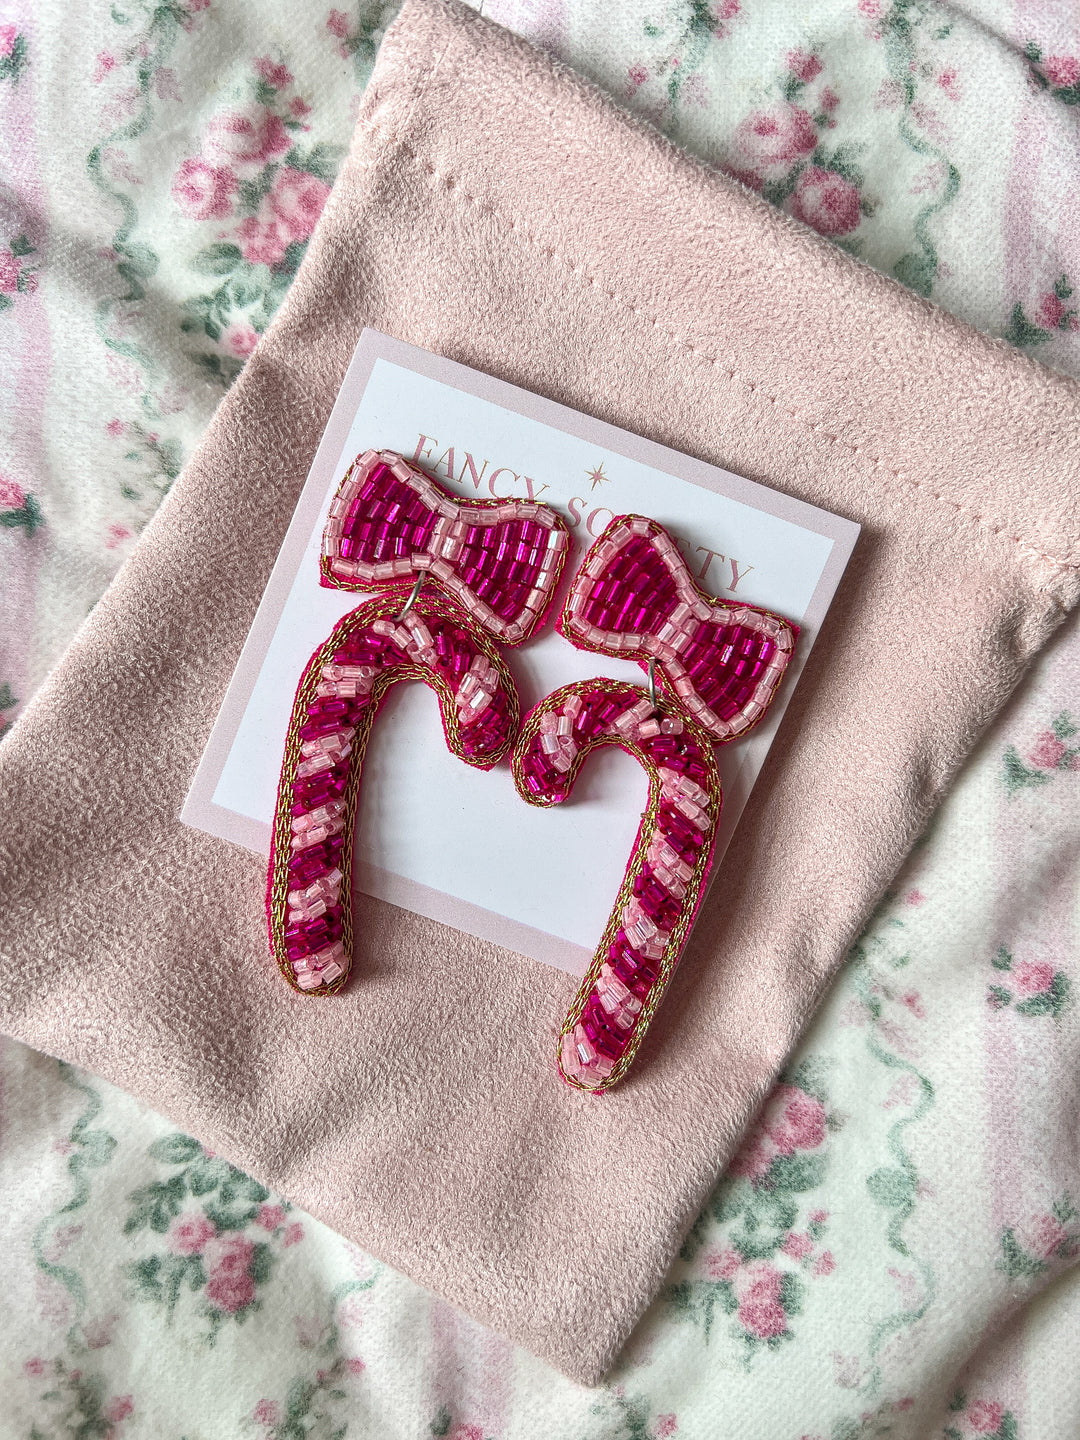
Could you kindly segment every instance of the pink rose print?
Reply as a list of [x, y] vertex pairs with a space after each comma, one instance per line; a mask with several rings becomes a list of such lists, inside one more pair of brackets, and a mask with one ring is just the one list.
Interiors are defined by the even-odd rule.
[[39, 1378], [45, 1374], [46, 1370], [46, 1363], [41, 1357], [34, 1357], [24, 1362], [23, 1369], [25, 1374], [31, 1377]]
[[1045, 731], [1038, 736], [1030, 757], [1031, 763], [1041, 768], [1052, 769], [1056, 768], [1065, 752], [1066, 746], [1052, 731]]
[[801, 1259], [810, 1254], [813, 1247], [812, 1237], [807, 1232], [791, 1232], [786, 1236], [781, 1248], [784, 1253], [796, 1259]]
[[821, 92], [820, 99], [821, 109], [827, 113], [831, 113], [839, 104], [839, 96], [833, 91], [831, 87], [827, 86]]
[[254, 1253], [254, 1243], [237, 1232], [229, 1232], [205, 1244], [204, 1258], [209, 1268], [222, 1275], [240, 1275], [247, 1271]]
[[268, 1231], [272, 1231], [285, 1222], [286, 1212], [282, 1206], [264, 1203], [259, 1208], [255, 1218], [255, 1223]]
[[266, 83], [276, 89], [283, 89], [292, 84], [293, 76], [285, 65], [276, 63], [268, 57], [259, 57], [254, 62], [254, 68]]
[[1043, 1214], [1030, 1227], [1027, 1235], [1025, 1248], [1042, 1260], [1049, 1260], [1070, 1238], [1069, 1233], [1061, 1222], [1053, 1214]]
[[217, 1234], [216, 1227], [203, 1214], [190, 1214], [177, 1216], [171, 1223], [167, 1236], [167, 1243], [172, 1253], [180, 1255], [193, 1255], [202, 1252], [204, 1248]]
[[349, 1372], [354, 1375], [359, 1375], [365, 1372], [366, 1365], [363, 1359], [357, 1356], [347, 1358], [346, 1365]]
[[817, 144], [817, 132], [811, 117], [804, 109], [788, 104], [781, 104], [768, 111], [757, 111], [741, 122], [735, 133], [735, 145], [739, 154], [753, 170], [764, 170], [780, 164], [788, 164], [812, 152]]
[[25, 492], [17, 482], [9, 477], [0, 474], [0, 509], [18, 509], [24, 506], [26, 499]]
[[1080, 59], [1070, 56], [1048, 56], [1042, 63], [1043, 72], [1053, 88], [1068, 89], [1080, 82]]
[[243, 258], [253, 265], [264, 264], [271, 266], [278, 264], [283, 258], [292, 238], [291, 232], [285, 223], [276, 217], [265, 220], [261, 218], [265, 208], [265, 201], [260, 208], [259, 216], [249, 216], [242, 221], [236, 234]]
[[970, 1428], [977, 1434], [990, 1434], [1000, 1428], [1004, 1415], [1003, 1405], [979, 1400], [970, 1406], [967, 1413], [967, 1421]]
[[310, 235], [330, 193], [330, 185], [308, 173], [286, 166], [278, 174], [268, 198], [270, 209], [276, 217], [285, 223], [293, 239], [301, 239]]
[[259, 1424], [269, 1426], [277, 1424], [280, 1418], [280, 1407], [278, 1403], [272, 1400], [264, 1398], [259, 1401], [253, 1410], [253, 1419]]
[[908, 991], [901, 998], [904, 1005], [919, 1019], [925, 1018], [926, 1011], [919, 993], [915, 991]]
[[260, 107], [255, 113], [231, 112], [215, 117], [208, 127], [205, 149], [212, 158], [225, 163], [264, 164], [286, 153], [291, 147], [292, 142], [282, 120], [268, 108]]
[[677, 1417], [672, 1413], [657, 1415], [653, 1432], [655, 1437], [667, 1437], [676, 1433], [678, 1428]]
[[812, 1273], [816, 1277], [822, 1277], [827, 1276], [833, 1272], [835, 1268], [835, 1259], [831, 1251], [823, 1251], [814, 1264]]
[[778, 1153], [770, 1138], [761, 1128], [759, 1123], [759, 1127], [746, 1140], [731, 1162], [730, 1169], [733, 1174], [745, 1176], [752, 1180], [760, 1179], [767, 1173], [773, 1161]]
[[797, 1149], [815, 1149], [824, 1142], [826, 1131], [826, 1112], [821, 1102], [793, 1085], [781, 1084], [774, 1092], [757, 1127], [733, 1161], [731, 1167], [732, 1172], [756, 1179], [764, 1175], [778, 1155], [790, 1155]]
[[0, 58], [8, 57], [13, 53], [18, 33], [16, 25], [9, 23], [0, 25]]
[[805, 83], [813, 81], [822, 71], [822, 64], [817, 55], [798, 49], [788, 53], [786, 60], [787, 67], [797, 78]]
[[[258, 334], [248, 322], [232, 325], [223, 335], [223, 344], [228, 352], [242, 359], [247, 358], [254, 351], [259, 338]], [[262, 1211], [277, 1210], [282, 1218], [275, 1223], [283, 1223], [284, 1211], [280, 1208], [263, 1205]], [[267, 1224], [264, 1228], [273, 1229], [274, 1224]], [[266, 1224], [260, 1217], [257, 1223]]]
[[787, 1316], [780, 1300], [782, 1277], [780, 1272], [766, 1262], [760, 1262], [748, 1267], [745, 1278], [739, 1288], [738, 1321], [749, 1334], [758, 1339], [766, 1340], [783, 1334], [787, 1328]]
[[1053, 292], [1042, 295], [1036, 311], [1036, 321], [1043, 329], [1050, 330], [1058, 328], [1061, 320], [1066, 312], [1066, 308], [1061, 299]]
[[329, 33], [337, 38], [344, 40], [348, 35], [348, 18], [344, 13], [336, 9], [331, 9], [326, 22], [326, 28]]
[[1053, 983], [1055, 973], [1052, 965], [1046, 962], [1021, 961], [1013, 971], [1013, 982], [1017, 991], [1027, 997], [1050, 989]]
[[109, 1403], [105, 1411], [105, 1419], [111, 1423], [118, 1423], [129, 1417], [134, 1411], [133, 1397], [129, 1395], [114, 1397]]
[[449, 1433], [448, 1440], [484, 1440], [483, 1428], [479, 1425], [462, 1423], [455, 1426]]
[[809, 166], [799, 177], [791, 202], [791, 213], [823, 235], [840, 235], [849, 233], [858, 227], [861, 217], [859, 190], [841, 175], [817, 166]]
[[779, 1122], [771, 1121], [771, 1130], [778, 1148], [784, 1154], [790, 1153], [795, 1149], [814, 1149], [824, 1142], [826, 1127], [826, 1118], [824, 1106], [820, 1101], [794, 1086], [782, 1084], [774, 1095], [774, 1105], [778, 1098], [782, 1098], [782, 1111]]
[[232, 198], [238, 187], [238, 180], [233, 171], [225, 167], [212, 165], [199, 158], [188, 158], [181, 163], [173, 182], [171, 193], [181, 211], [196, 221], [228, 216], [232, 207]]
[[238, 228], [237, 234], [241, 252], [248, 263], [274, 265], [282, 260], [289, 245], [310, 236], [331, 188], [327, 183], [308, 173], [286, 166], [278, 172], [272, 189], [262, 202], [256, 215], [245, 218]]
[[298, 1222], [292, 1222], [286, 1229], [282, 1238], [282, 1245], [285, 1247], [290, 1247], [302, 1241], [304, 1237], [304, 1233], [302, 1225]]
[[211, 1273], [206, 1286], [206, 1297], [213, 1307], [225, 1313], [232, 1314], [244, 1308], [253, 1301], [255, 1292], [255, 1281], [249, 1273], [234, 1273], [218, 1270]]
[[17, 292], [20, 267], [17, 259], [9, 250], [0, 251], [0, 292], [10, 294]]
[[311, 112], [312, 106], [301, 97], [297, 96], [291, 99], [289, 103], [290, 112], [295, 118], [303, 120]]
[[704, 1265], [707, 1275], [713, 1280], [729, 1280], [737, 1273], [742, 1262], [741, 1257], [735, 1249], [728, 1247], [721, 1251], [708, 1254], [704, 1257]]

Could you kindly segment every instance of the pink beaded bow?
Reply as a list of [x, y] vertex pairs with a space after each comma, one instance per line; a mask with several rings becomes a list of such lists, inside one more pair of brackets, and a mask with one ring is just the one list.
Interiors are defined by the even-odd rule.
[[769, 704], [793, 651], [797, 630], [784, 619], [755, 607], [707, 597], [696, 585], [674, 541], [659, 524], [641, 516], [614, 518], [594, 544], [575, 580], [557, 628], [577, 647], [647, 663], [654, 659], [664, 681], [682, 706], [714, 739], [724, 743], [743, 735], [759, 721]]
[[347, 613], [310, 659], [299, 682], [287, 735], [272, 836], [266, 903], [271, 952], [287, 982], [302, 992], [325, 995], [342, 988], [352, 963], [351, 874], [354, 826], [363, 760], [372, 724], [389, 689], [400, 680], [421, 679], [437, 693], [448, 747], [466, 763], [487, 770], [506, 754], [518, 726], [517, 688], [492, 638], [519, 644], [537, 627], [553, 598], [569, 545], [565, 522], [549, 506], [523, 501], [460, 502], [394, 452], [370, 450], [357, 458], [340, 484], [324, 532], [321, 583], [337, 588], [386, 590]]
[[349, 590], [367, 590], [428, 576], [478, 623], [504, 644], [517, 645], [530, 636], [540, 623], [554, 593], [568, 551], [568, 529], [558, 513], [543, 503], [515, 500], [462, 503], [395, 452], [368, 450], [358, 457], [344, 477], [330, 509], [323, 537], [322, 584]]
[[598, 746], [614, 745], [636, 756], [650, 778], [649, 798], [616, 901], [588, 970], [560, 1030], [557, 1063], [568, 1084], [596, 1093], [610, 1088], [627, 1073], [680, 958], [705, 890], [721, 811], [722, 790], [711, 738], [726, 742], [749, 730], [763, 715], [792, 656], [798, 629], [781, 618], [751, 606], [731, 606], [703, 594], [690, 576], [673, 541], [658, 524], [641, 516], [616, 517], [591, 549], [574, 581], [558, 627], [577, 647], [655, 664], [665, 685], [658, 692], [650, 675], [649, 693], [620, 681], [597, 679], [565, 686], [545, 698], [527, 717], [513, 752], [513, 773], [520, 795], [534, 805], [551, 806], [568, 797], [585, 757]]

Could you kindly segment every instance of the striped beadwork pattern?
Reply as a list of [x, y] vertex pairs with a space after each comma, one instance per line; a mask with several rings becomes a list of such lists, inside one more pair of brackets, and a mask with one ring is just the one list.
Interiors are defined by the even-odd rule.
[[585, 757], [598, 746], [614, 745], [636, 756], [650, 777], [649, 798], [616, 901], [589, 968], [560, 1031], [557, 1061], [562, 1078], [577, 1088], [599, 1093], [613, 1086], [628, 1070], [679, 960], [702, 897], [711, 862], [722, 800], [721, 783], [711, 739], [663, 695], [654, 703], [642, 688], [613, 680], [595, 679], [564, 686], [546, 697], [527, 717], [513, 752], [513, 774], [518, 791], [527, 802], [544, 807], [561, 803], [570, 793]]
[[405, 608], [411, 586], [399, 584], [388, 593], [363, 604], [345, 616], [311, 658], [299, 683], [289, 725], [275, 815], [268, 879], [267, 905], [271, 951], [287, 981], [299, 991], [326, 996], [344, 985], [352, 962], [351, 874], [354, 824], [363, 760], [373, 720], [389, 688], [400, 681], [419, 679], [436, 691], [448, 747], [468, 764], [488, 770], [505, 755], [518, 728], [519, 706], [514, 682], [492, 639], [454, 604], [438, 594], [421, 593]]
[[668, 688], [688, 714], [717, 741], [726, 742], [744, 735], [762, 718], [792, 657], [798, 630], [785, 619], [759, 608], [708, 597], [695, 583], [674, 541], [659, 524], [642, 516], [616, 516], [591, 548], [575, 578], [557, 628], [579, 648], [656, 665]]
[[368, 450], [355, 459], [333, 499], [324, 531], [321, 570], [323, 583], [334, 588], [368, 590], [424, 576], [461, 605], [469, 617], [507, 645], [519, 644], [533, 633], [549, 608], [568, 553], [569, 537], [565, 521], [554, 509], [541, 503], [510, 499], [462, 502], [395, 452]]

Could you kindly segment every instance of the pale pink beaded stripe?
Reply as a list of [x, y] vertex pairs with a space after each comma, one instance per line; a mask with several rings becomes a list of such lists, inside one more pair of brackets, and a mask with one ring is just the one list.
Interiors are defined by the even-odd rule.
[[791, 658], [798, 630], [786, 620], [757, 607], [707, 597], [695, 583], [674, 541], [660, 525], [646, 517], [629, 515], [613, 518], [590, 550], [574, 581], [558, 627], [565, 638], [582, 648], [647, 664], [654, 659], [665, 683], [688, 713], [720, 743], [743, 735], [761, 719]]
[[557, 1062], [564, 1080], [577, 1087], [599, 1093], [617, 1083], [630, 1066], [679, 959], [696, 912], [709, 871], [721, 807], [721, 783], [710, 738], [666, 700], [655, 704], [638, 686], [598, 678], [563, 687], [542, 700], [526, 720], [514, 751], [513, 770], [518, 792], [531, 803], [544, 806], [561, 803], [570, 792], [584, 758], [597, 746], [616, 745], [637, 757], [650, 777], [649, 798], [616, 901], [589, 969], [561, 1028]]
[[422, 679], [437, 692], [448, 747], [468, 764], [488, 769], [506, 754], [518, 724], [518, 700], [513, 681], [492, 640], [469, 621], [457, 606], [436, 593], [415, 597], [406, 614], [400, 615], [409, 593], [407, 584], [361, 605], [344, 617], [304, 670], [293, 707], [279, 787], [268, 876], [267, 905], [271, 953], [291, 986], [307, 993], [330, 994], [345, 983], [352, 961], [351, 875], [354, 819], [365, 751], [374, 716], [392, 684], [409, 679]]
[[[568, 552], [568, 530], [562, 518], [546, 504], [518, 501], [462, 503], [395, 452], [369, 450], [357, 457], [336, 490], [324, 530], [320, 583], [345, 590], [389, 589], [388, 597], [368, 601], [344, 617], [308, 663], [294, 699], [280, 780], [268, 878], [267, 907], [271, 951], [289, 984], [310, 994], [330, 994], [344, 985], [352, 962], [350, 883], [354, 824], [361, 768], [372, 721], [388, 688], [399, 680], [422, 679], [438, 692], [448, 747], [469, 764], [488, 769], [507, 751], [518, 725], [518, 700], [513, 680], [492, 640], [518, 644], [538, 626], [552, 601]], [[422, 594], [409, 581], [430, 581]]]
[[710, 867], [722, 802], [720, 778], [711, 741], [728, 742], [749, 731], [764, 715], [793, 654], [798, 629], [781, 617], [749, 605], [728, 603], [705, 595], [693, 580], [673, 539], [654, 521], [640, 515], [615, 516], [587, 554], [569, 592], [557, 629], [579, 648], [638, 661], [650, 670], [650, 691], [615, 681], [593, 680], [566, 687], [543, 700], [527, 719], [514, 749], [513, 768], [518, 791], [533, 804], [550, 805], [565, 799], [585, 755], [598, 744], [615, 744], [637, 756], [650, 775], [650, 796], [618, 897], [588, 971], [560, 1031], [558, 1066], [567, 1083], [597, 1093], [612, 1087], [628, 1070], [684, 949]]
[[551, 602], [569, 550], [567, 523], [548, 505], [523, 500], [461, 501], [395, 452], [368, 450], [356, 458], [339, 486], [323, 533], [322, 582], [337, 588], [363, 590], [422, 576], [430, 577], [478, 623], [504, 644], [517, 645], [530, 636], [541, 622]]

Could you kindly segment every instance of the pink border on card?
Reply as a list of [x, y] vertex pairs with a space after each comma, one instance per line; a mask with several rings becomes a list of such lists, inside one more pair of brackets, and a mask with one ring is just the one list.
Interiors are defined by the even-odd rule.
[[[346, 441], [376, 361], [383, 360], [667, 474], [782, 519], [834, 542], [804, 615], [797, 618], [802, 633], [780, 697], [757, 731], [739, 746], [742, 764], [726, 779], [724, 809], [716, 847], [714, 873], [732, 835], [856, 542], [860, 527], [853, 522], [505, 382], [367, 328], [356, 347], [265, 590], [179, 818], [186, 824], [268, 857], [272, 827], [217, 805], [213, 798], [311, 536], [320, 525], [329, 479]], [[592, 955], [583, 947], [409, 879], [358, 861], [354, 872], [358, 890], [581, 977]]]

